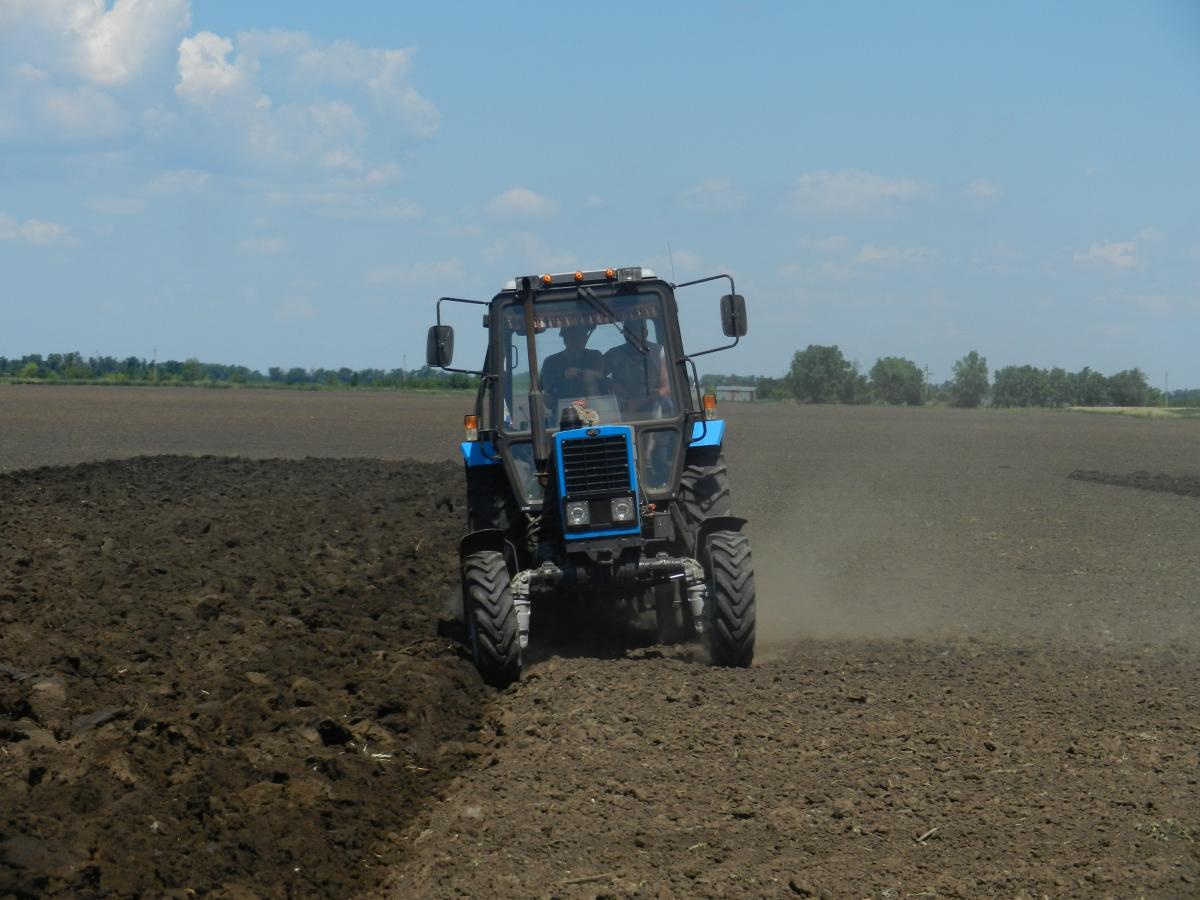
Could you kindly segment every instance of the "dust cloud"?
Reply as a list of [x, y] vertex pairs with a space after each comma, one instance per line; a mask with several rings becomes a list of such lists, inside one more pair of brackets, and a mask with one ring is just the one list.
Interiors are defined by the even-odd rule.
[[1167, 473], [1175, 480], [1197, 477], [1193, 443], [1200, 429], [1138, 428], [1071, 415], [985, 415], [953, 410], [823, 409], [785, 407], [779, 410], [737, 410], [728, 454], [737, 513], [746, 517], [755, 561], [761, 643], [800, 638], [891, 638], [970, 637], [1018, 641], [1049, 639], [1093, 646], [1133, 643], [1171, 643], [1200, 648], [1200, 621], [1194, 601], [1200, 579], [1195, 537], [1200, 531], [1200, 502], [1197, 497], [1069, 478], [1079, 468]]

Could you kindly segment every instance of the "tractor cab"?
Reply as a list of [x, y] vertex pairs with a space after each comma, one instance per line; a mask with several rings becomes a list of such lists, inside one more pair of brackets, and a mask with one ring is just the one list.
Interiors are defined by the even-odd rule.
[[[543, 429], [551, 445], [559, 433], [596, 427], [629, 426], [633, 435], [638, 481], [647, 496], [669, 493], [674, 459], [679, 456], [684, 419], [698, 407], [690, 392], [685, 368], [677, 364], [681, 351], [673, 297], [669, 287], [644, 270], [638, 281], [605, 280], [588, 286], [587, 280], [543, 290], [533, 306], [533, 329], [526, 327], [524, 306], [515, 289], [497, 297], [493, 339], [500, 352], [494, 358], [497, 376], [484, 403], [490, 405], [500, 453], [513, 458], [513, 471], [531, 507], [542, 500], [534, 454], [537, 430]], [[539, 414], [531, 410], [530, 387], [534, 378], [533, 364], [543, 398]]]

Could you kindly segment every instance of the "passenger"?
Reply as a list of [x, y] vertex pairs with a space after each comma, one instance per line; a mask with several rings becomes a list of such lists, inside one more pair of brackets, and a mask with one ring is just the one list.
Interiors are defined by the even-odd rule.
[[586, 324], [560, 328], [560, 335], [565, 345], [565, 349], [546, 358], [541, 368], [542, 382], [547, 399], [547, 413], [556, 421], [559, 405], [565, 401], [600, 393], [604, 375], [604, 355], [599, 351], [585, 347], [594, 329]]
[[620, 403], [623, 417], [629, 419], [656, 418], [670, 413], [670, 391], [666, 358], [662, 347], [648, 340], [647, 321], [640, 319], [623, 322], [624, 343], [608, 350], [604, 357], [604, 374], [611, 377], [614, 392]]

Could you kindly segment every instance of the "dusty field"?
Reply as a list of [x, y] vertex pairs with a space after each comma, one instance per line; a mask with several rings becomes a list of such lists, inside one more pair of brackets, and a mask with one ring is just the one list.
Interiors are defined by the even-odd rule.
[[[432, 638], [434, 612], [452, 583], [460, 475], [450, 458], [464, 401], [376, 395], [0, 388], [0, 520], [0, 896], [74, 895], [689, 896], [1195, 896], [1200, 893], [1199, 499], [1185, 490], [1200, 476], [1200, 423], [1028, 413], [727, 406], [736, 507], [752, 520], [762, 619], [759, 660], [749, 671], [712, 671], [685, 649], [645, 646], [620, 635], [542, 655], [521, 685], [499, 694], [484, 690], [451, 645]], [[36, 464], [187, 451], [258, 459], [164, 457], [18, 472]]]

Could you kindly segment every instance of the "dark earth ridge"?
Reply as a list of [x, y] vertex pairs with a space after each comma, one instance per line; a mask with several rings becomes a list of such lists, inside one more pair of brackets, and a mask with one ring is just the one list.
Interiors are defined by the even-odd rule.
[[0, 896], [232, 894], [348, 895], [374, 883], [405, 848], [399, 837], [415, 810], [474, 755], [484, 693], [473, 671], [446, 642], [432, 638], [434, 615], [455, 581], [459, 468], [453, 464], [315, 460], [285, 461], [158, 457], [0, 474], [0, 841]]

